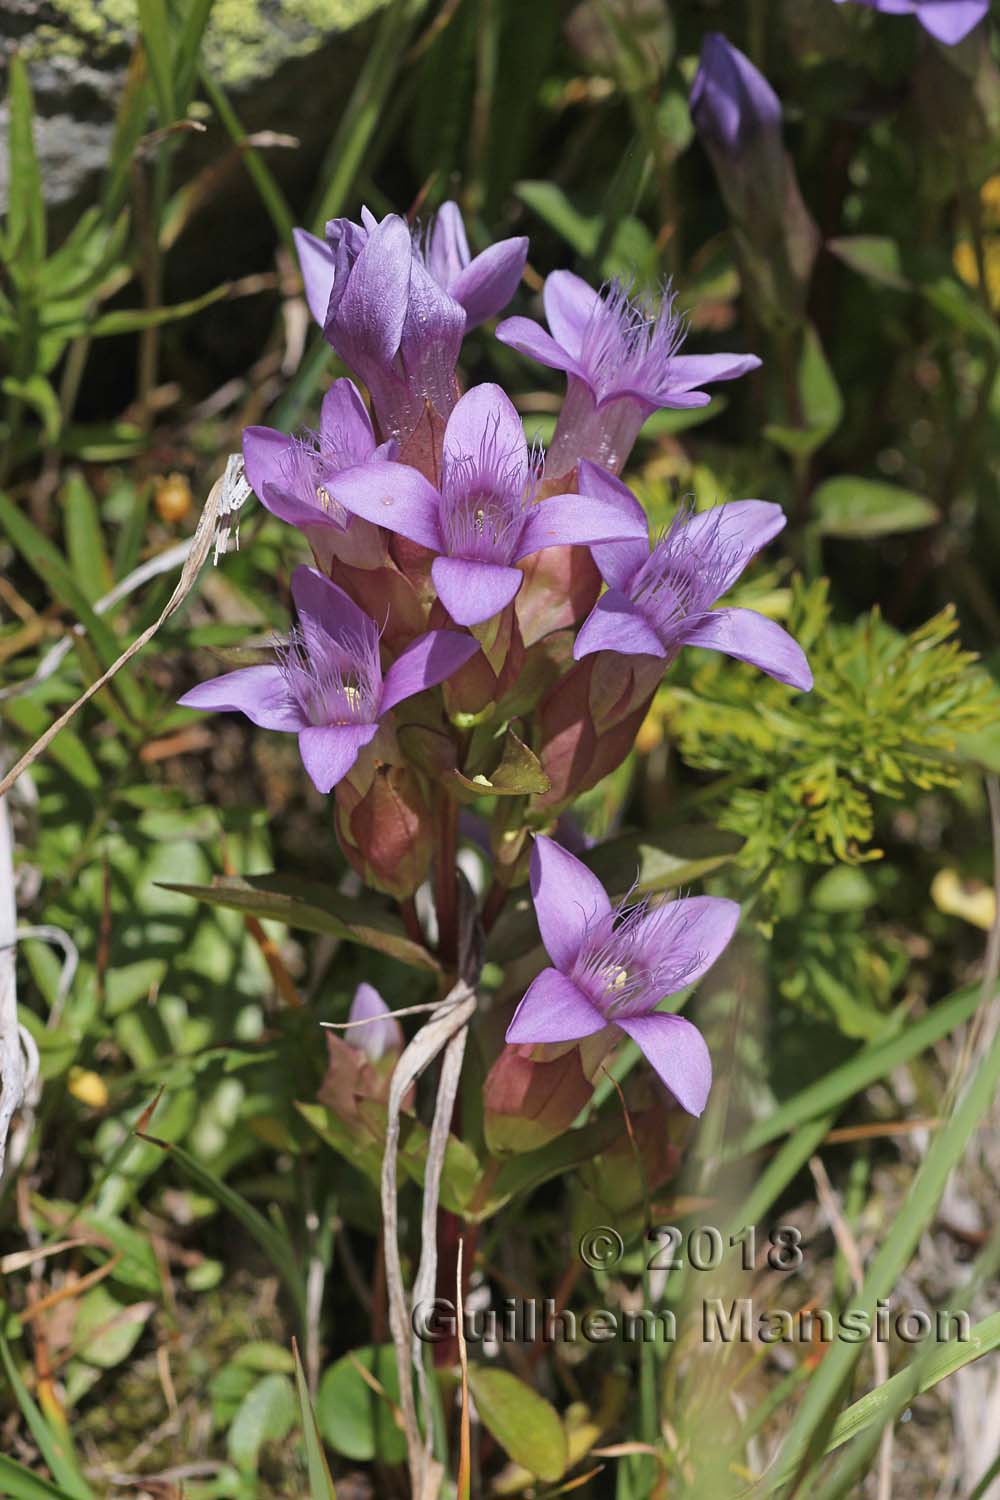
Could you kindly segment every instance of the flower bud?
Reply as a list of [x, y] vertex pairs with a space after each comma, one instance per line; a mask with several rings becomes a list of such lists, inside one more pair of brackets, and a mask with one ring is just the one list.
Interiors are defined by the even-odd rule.
[[718, 33], [710, 33], [704, 40], [700, 65], [690, 95], [692, 120], [712, 163], [719, 185], [735, 224], [736, 237], [750, 291], [758, 310], [772, 327], [798, 322], [803, 314], [806, 289], [819, 245], [819, 233], [802, 199], [793, 168], [781, 140], [781, 103], [771, 86], [750, 60]]
[[655, 1193], [674, 1176], [680, 1163], [683, 1145], [690, 1134], [692, 1119], [686, 1112], [671, 1102], [662, 1092], [655, 1095], [649, 1107], [631, 1115], [631, 1136], [625, 1129], [612, 1145], [581, 1167], [580, 1172], [583, 1187], [610, 1213], [622, 1214], [643, 1203], [647, 1195]]
[[360, 793], [355, 778], [346, 778], [336, 786], [336, 823], [343, 853], [365, 883], [402, 901], [412, 896], [428, 874], [433, 844], [433, 820], [417, 775], [405, 765], [382, 762], [376, 765], [367, 789]]

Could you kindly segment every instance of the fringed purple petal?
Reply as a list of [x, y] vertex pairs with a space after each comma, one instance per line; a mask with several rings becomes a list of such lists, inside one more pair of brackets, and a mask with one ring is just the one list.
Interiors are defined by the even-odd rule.
[[301, 710], [289, 693], [285, 680], [278, 666], [258, 665], [227, 673], [199, 684], [177, 700], [181, 706], [215, 712], [241, 712], [253, 723], [262, 728], [288, 732], [299, 731], [305, 722]]
[[446, 469], [472, 460], [503, 474], [505, 489], [522, 489], [528, 478], [528, 447], [521, 419], [509, 398], [497, 384], [484, 383], [473, 387], [460, 398], [447, 421], [443, 441], [443, 458]]
[[751, 354], [717, 354], [713, 355], [674, 355], [671, 361], [669, 379], [672, 394], [694, 391], [708, 382], [733, 380], [759, 368], [762, 363], [760, 358]]
[[695, 1116], [701, 1116], [706, 1105], [712, 1082], [711, 1058], [705, 1041], [695, 1026], [680, 1016], [656, 1013], [648, 1015], [621, 1019], [617, 1023], [636, 1043], [648, 1061], [683, 1109]]
[[431, 274], [441, 287], [455, 294], [452, 290], [453, 284], [470, 262], [470, 253], [462, 215], [457, 203], [450, 200], [442, 204], [434, 218], [429, 237], [427, 249], [427, 263]]
[[447, 679], [481, 649], [475, 637], [444, 629], [429, 632], [410, 644], [385, 673], [381, 707], [384, 713], [403, 700]]
[[413, 541], [438, 552], [443, 546], [438, 520], [439, 496], [433, 486], [415, 469], [400, 463], [375, 460], [335, 475], [328, 484], [329, 493], [348, 510]]
[[667, 652], [662, 642], [636, 606], [625, 594], [616, 589], [609, 589], [599, 600], [579, 630], [574, 646], [574, 659], [579, 660], [585, 656], [600, 651], [612, 651], [624, 655], [646, 655], [666, 659]]
[[781, 532], [787, 521], [784, 511], [775, 503], [749, 499], [730, 502], [693, 515], [685, 524], [683, 530], [684, 555], [692, 567], [712, 572], [715, 579], [715, 600], [725, 594], [742, 574], [759, 551]]
[[369, 413], [353, 381], [346, 377], [333, 382], [323, 399], [320, 420], [320, 431], [326, 447], [336, 454], [340, 467], [350, 467], [363, 463], [372, 457], [376, 450], [375, 438]]
[[605, 1018], [571, 980], [554, 968], [545, 968], [532, 982], [520, 1003], [508, 1028], [505, 1039], [508, 1044], [536, 1044], [574, 1041], [595, 1034], [607, 1025]]
[[543, 288], [543, 303], [549, 328], [556, 342], [575, 359], [580, 357], [585, 335], [594, 318], [601, 315], [602, 303], [600, 294], [580, 277], [566, 270], [558, 270], [548, 275]]
[[248, 482], [260, 501], [267, 505], [266, 492], [269, 487], [281, 490], [287, 490], [284, 464], [293, 440], [286, 434], [264, 426], [252, 426], [244, 429], [242, 444], [245, 471]]
[[566, 494], [549, 497], [528, 508], [520, 542], [514, 556], [515, 561], [547, 547], [561, 545], [590, 545], [618, 537], [629, 538], [640, 542], [644, 549], [648, 547], [648, 526], [644, 513], [624, 510], [617, 498], [607, 499], [575, 494]]
[[580, 494], [618, 506], [623, 519], [619, 540], [593, 546], [592, 554], [604, 580], [611, 587], [626, 590], [630, 580], [649, 555], [648, 520], [641, 504], [621, 480], [598, 465], [584, 459], [579, 462], [578, 481]]
[[530, 862], [530, 889], [541, 936], [547, 952], [558, 969], [567, 971], [571, 969], [590, 931], [601, 921], [610, 918], [611, 903], [601, 882], [582, 862], [550, 838], [536, 836]]
[[378, 729], [378, 723], [370, 724], [308, 727], [301, 730], [298, 737], [299, 750], [305, 768], [318, 791], [326, 795], [349, 772], [362, 748], [373, 739]]
[[730, 608], [713, 611], [685, 630], [683, 638], [686, 644], [715, 650], [756, 666], [775, 679], [801, 691], [811, 690], [814, 679], [801, 647], [781, 626], [754, 611], [743, 609]]
[[661, 958], [667, 948], [677, 971], [676, 990], [684, 989], [700, 980], [729, 944], [739, 922], [740, 910], [738, 903], [727, 899], [703, 896], [677, 899], [663, 903], [643, 916], [637, 935], [637, 951], [648, 956], [651, 966]]
[[437, 557], [432, 565], [432, 579], [440, 599], [456, 624], [468, 626], [484, 623], [505, 608], [517, 594], [525, 576], [517, 568], [459, 558]]
[[586, 382], [586, 375], [572, 355], [538, 324], [524, 317], [517, 316], [502, 321], [496, 328], [495, 335], [499, 341], [544, 365], [576, 375]]
[[377, 633], [377, 626], [344, 591], [316, 569], [301, 564], [293, 573], [291, 586], [292, 596], [304, 632], [310, 645], [325, 638], [336, 640], [341, 638], [362, 639]]

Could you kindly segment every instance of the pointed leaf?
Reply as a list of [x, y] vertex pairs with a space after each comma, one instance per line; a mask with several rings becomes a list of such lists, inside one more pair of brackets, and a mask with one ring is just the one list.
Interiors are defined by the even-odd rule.
[[316, 1414], [310, 1398], [297, 1346], [293, 1341], [296, 1383], [301, 1415], [309, 1481], [310, 1500], [336, 1500], [335, 1489], [320, 1436]]
[[939, 510], [928, 498], [892, 484], [851, 476], [838, 476], [821, 484], [812, 495], [811, 504], [820, 535], [842, 538], [866, 538], [913, 531], [934, 524], [939, 518]]
[[469, 1382], [481, 1421], [514, 1461], [541, 1479], [551, 1482], [559, 1480], [565, 1470], [567, 1459], [565, 1431], [556, 1410], [530, 1387], [506, 1371], [473, 1364], [469, 1370]]

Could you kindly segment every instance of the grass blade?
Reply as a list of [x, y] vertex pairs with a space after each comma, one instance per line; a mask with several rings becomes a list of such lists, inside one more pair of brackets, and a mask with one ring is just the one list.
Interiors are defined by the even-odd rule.
[[336, 1500], [335, 1489], [328, 1465], [300, 1358], [297, 1343], [293, 1338], [292, 1345], [295, 1362], [296, 1382], [301, 1412], [311, 1500]]
[[17, 260], [25, 270], [39, 265], [45, 257], [46, 226], [41, 176], [33, 135], [33, 100], [26, 67], [19, 53], [14, 52], [10, 61], [8, 101], [9, 111], [9, 135], [8, 142], [10, 185], [7, 218], [7, 256], [11, 262]]
[[92, 1500], [93, 1494], [81, 1472], [70, 1444], [68, 1432], [59, 1432], [46, 1418], [21, 1379], [6, 1339], [0, 1333], [0, 1357], [13, 1394], [45, 1463], [52, 1473], [58, 1485], [74, 1500]]

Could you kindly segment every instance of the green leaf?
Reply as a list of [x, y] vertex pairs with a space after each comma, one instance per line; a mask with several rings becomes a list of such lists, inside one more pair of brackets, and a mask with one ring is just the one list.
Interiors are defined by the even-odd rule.
[[12, 1356], [6, 1339], [0, 1333], [0, 1357], [13, 1395], [45, 1463], [52, 1473], [57, 1484], [76, 1500], [92, 1500], [93, 1493], [86, 1481], [76, 1459], [68, 1429], [62, 1424], [58, 1427], [45, 1417], [24, 1384]]
[[29, 406], [36, 412], [41, 420], [45, 441], [50, 444], [56, 440], [62, 420], [61, 410], [58, 396], [51, 384], [43, 375], [36, 373], [24, 380], [12, 376], [5, 377], [0, 386], [4, 393]]
[[269, 1340], [253, 1340], [243, 1345], [232, 1358], [234, 1363], [260, 1374], [280, 1373], [291, 1374], [295, 1372], [295, 1361], [291, 1352], [282, 1345]]
[[551, 784], [535, 755], [509, 727], [503, 737], [503, 746], [499, 764], [488, 775], [478, 774], [470, 777], [457, 770], [452, 773], [462, 787], [474, 794], [513, 796], [547, 792]]
[[72, 1492], [59, 1487], [36, 1475], [12, 1458], [0, 1453], [0, 1495], [10, 1496], [10, 1500], [77, 1500]]
[[[398, 1375], [394, 1346], [363, 1346], [340, 1359], [326, 1371], [320, 1382], [316, 1400], [316, 1418], [319, 1429], [328, 1445], [346, 1457], [363, 1463], [378, 1458], [383, 1463], [401, 1463], [406, 1457], [405, 1436], [395, 1422], [393, 1407], [400, 1400]], [[358, 1371], [358, 1364], [373, 1375], [386, 1393], [388, 1401], [377, 1394]]]
[[315, 1411], [311, 1402], [297, 1346], [293, 1344], [296, 1381], [306, 1453], [310, 1500], [336, 1500], [334, 1484], [322, 1445]]
[[351, 898], [298, 877], [273, 874], [250, 877], [216, 877], [211, 886], [164, 883], [163, 888], [263, 919], [273, 919], [304, 930], [333, 936], [381, 951], [413, 967], [436, 972], [439, 966], [433, 955], [407, 935], [402, 923], [378, 898], [368, 895]]
[[114, 1298], [103, 1283], [94, 1287], [80, 1299], [73, 1329], [73, 1349], [84, 1361], [101, 1369], [109, 1369], [120, 1363], [131, 1353], [156, 1305], [153, 1301], [125, 1304]]
[[903, 272], [903, 263], [899, 245], [890, 238], [871, 235], [835, 237], [826, 242], [827, 248], [853, 270], [879, 284], [899, 290], [911, 289], [912, 283]]
[[33, 135], [33, 99], [26, 66], [20, 54], [15, 51], [10, 58], [8, 94], [9, 119], [8, 154], [9, 163], [6, 255], [10, 263], [18, 263], [30, 269], [38, 266], [44, 258], [46, 239], [45, 213], [41, 175]]
[[924, 297], [938, 312], [962, 332], [982, 339], [991, 344], [995, 349], [1000, 350], [1000, 327], [976, 298], [955, 278], [946, 276], [922, 289]]
[[156, 100], [158, 117], [161, 128], [169, 127], [176, 120], [176, 106], [174, 97], [171, 28], [165, 0], [138, 0], [139, 26]]
[[933, 524], [940, 518], [938, 509], [927, 497], [888, 483], [851, 476], [838, 476], [819, 485], [812, 495], [811, 506], [820, 535], [842, 538], [866, 538], [913, 531]]
[[561, 1478], [566, 1466], [567, 1458], [565, 1430], [555, 1409], [532, 1389], [507, 1371], [472, 1364], [469, 1370], [469, 1382], [481, 1421], [516, 1463], [543, 1480], [553, 1483]]
[[797, 368], [797, 390], [802, 422], [795, 426], [771, 423], [764, 428], [764, 435], [786, 452], [799, 457], [807, 457], [822, 445], [839, 425], [843, 415], [843, 400], [833, 372], [828, 363], [817, 332], [811, 323], [804, 330]]
[[291, 1382], [286, 1375], [273, 1373], [265, 1376], [254, 1385], [244, 1398], [229, 1429], [227, 1444], [230, 1458], [245, 1473], [256, 1473], [261, 1449], [266, 1442], [280, 1442], [288, 1435], [295, 1423], [297, 1415], [297, 1402]]
[[111, 566], [105, 550], [99, 513], [93, 494], [80, 471], [74, 470], [67, 477], [61, 496], [65, 519], [65, 529], [68, 558], [74, 577], [92, 603], [109, 590], [113, 583]]
[[230, 293], [232, 283], [226, 282], [199, 296], [178, 304], [148, 309], [124, 309], [104, 314], [90, 323], [82, 322], [72, 332], [95, 337], [113, 336], [159, 326], [186, 318], [223, 299]]

